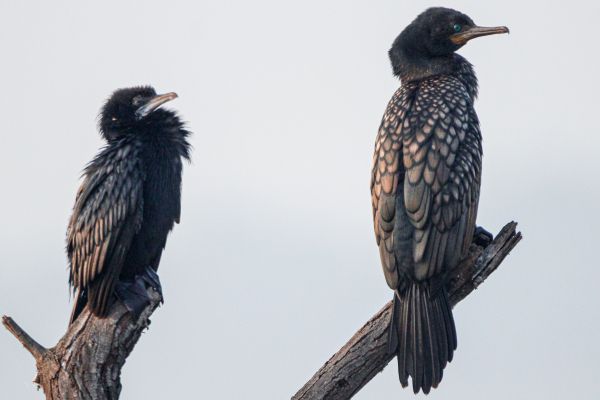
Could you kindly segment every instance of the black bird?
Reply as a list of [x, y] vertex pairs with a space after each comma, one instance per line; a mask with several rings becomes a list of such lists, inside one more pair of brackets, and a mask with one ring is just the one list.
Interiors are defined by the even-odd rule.
[[70, 265], [69, 281], [75, 294], [75, 302], [70, 321], [74, 321], [87, 304], [92, 313], [100, 317], [106, 316], [116, 294], [132, 312], [139, 313], [147, 301], [145, 283], [161, 290], [156, 273], [169, 231], [180, 218], [180, 203], [182, 159], [190, 160], [190, 146], [187, 140], [189, 133], [175, 112], [158, 107], [178, 96], [174, 93], [158, 95], [151, 86], [122, 89], [115, 91], [102, 108], [99, 123], [100, 133], [107, 144], [85, 169], [83, 182], [78, 192], [67, 232], [67, 252]]
[[482, 150], [479, 122], [473, 106], [477, 91], [477, 80], [471, 64], [455, 52], [471, 39], [482, 36], [509, 32], [506, 27], [485, 28], [476, 26], [467, 15], [448, 8], [430, 8], [421, 14], [399, 34], [389, 52], [394, 74], [401, 79], [401, 85], [388, 104], [377, 136], [373, 160], [371, 188], [375, 232], [387, 285], [395, 291], [393, 313], [389, 334], [389, 352], [397, 354], [400, 383], [406, 388], [410, 375], [415, 394], [421, 389], [427, 393], [441, 381], [444, 367], [452, 358], [457, 345], [455, 328], [446, 288], [449, 271], [456, 266], [470, 245], [474, 233], [480, 187]]

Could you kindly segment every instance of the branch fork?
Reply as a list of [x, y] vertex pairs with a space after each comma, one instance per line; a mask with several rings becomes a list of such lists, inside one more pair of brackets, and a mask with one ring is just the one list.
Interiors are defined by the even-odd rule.
[[2, 316], [2, 323], [36, 360], [37, 374], [34, 382], [43, 389], [47, 400], [117, 400], [121, 390], [120, 376], [123, 365], [143, 332], [150, 324], [150, 317], [162, 300], [161, 294], [151, 287], [147, 287], [147, 293], [150, 301], [136, 320], [121, 302], [116, 302], [107, 318], [99, 318], [91, 314], [87, 308], [81, 314], [68, 328], [65, 334], [54, 347], [46, 349], [36, 341], [10, 317]]

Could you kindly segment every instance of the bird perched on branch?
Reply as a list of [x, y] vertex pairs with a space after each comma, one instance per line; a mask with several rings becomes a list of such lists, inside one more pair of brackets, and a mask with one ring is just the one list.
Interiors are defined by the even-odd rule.
[[451, 361], [457, 345], [456, 332], [446, 288], [448, 272], [456, 266], [469, 247], [474, 233], [480, 189], [482, 150], [479, 122], [473, 106], [477, 91], [477, 80], [471, 64], [455, 52], [470, 40], [482, 36], [509, 32], [506, 27], [479, 28], [466, 14], [447, 8], [430, 8], [421, 14], [399, 34], [389, 52], [394, 74], [400, 78], [401, 85], [388, 104], [376, 140], [373, 162], [371, 187], [375, 234], [387, 283], [394, 292], [393, 314], [389, 331], [389, 351], [397, 355], [400, 383], [406, 388], [410, 375], [415, 394], [421, 389], [426, 393], [441, 382], [444, 367]]
[[69, 281], [75, 294], [75, 302], [70, 320], [71, 324], [87, 305], [92, 313], [100, 317], [107, 315], [116, 295], [132, 313], [138, 314], [149, 301], [146, 292], [146, 284], [160, 291], [160, 284], [156, 273], [168, 234], [180, 217], [180, 203], [182, 159], [190, 160], [190, 146], [187, 140], [189, 133], [175, 112], [158, 107], [176, 98], [176, 93], [157, 95], [153, 87], [134, 87], [115, 91], [100, 111], [99, 129], [106, 145], [84, 170], [84, 180], [78, 192], [67, 232], [67, 250], [70, 267]]

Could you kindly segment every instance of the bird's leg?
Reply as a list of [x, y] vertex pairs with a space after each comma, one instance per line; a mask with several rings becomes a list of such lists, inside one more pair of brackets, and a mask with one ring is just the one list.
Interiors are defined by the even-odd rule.
[[116, 294], [129, 312], [137, 319], [146, 306], [150, 304], [151, 300], [147, 292], [147, 287], [151, 287], [160, 294], [162, 303], [162, 290], [159, 278], [155, 271], [151, 267], [147, 267], [143, 273], [135, 276], [133, 280], [123, 280], [118, 282], [116, 286]]
[[478, 226], [476, 226], [474, 233], [474, 235], [473, 242], [479, 246], [483, 247], [484, 248], [488, 246], [493, 240], [493, 235], [482, 227]]

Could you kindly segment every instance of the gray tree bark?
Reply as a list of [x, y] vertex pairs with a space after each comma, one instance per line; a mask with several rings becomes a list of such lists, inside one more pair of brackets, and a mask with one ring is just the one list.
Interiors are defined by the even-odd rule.
[[[119, 301], [113, 307], [108, 317], [101, 319], [84, 310], [55, 346], [47, 349], [38, 343], [8, 316], [2, 317], [2, 323], [34, 357], [38, 372], [34, 382], [43, 388], [47, 400], [118, 400], [121, 389], [120, 376], [122, 367], [143, 332], [150, 324], [150, 316], [161, 302], [161, 296], [151, 288], [147, 288], [151, 301], [136, 321]], [[391, 311], [391, 301], [376, 314], [293, 396], [293, 400], [314, 400], [318, 399], [339, 400], [351, 398], [393, 359], [393, 355], [387, 353], [387, 332]], [[454, 271], [449, 286], [450, 299], [454, 306], [480, 285], [500, 264], [521, 239], [521, 234], [516, 231], [516, 223], [512, 222], [505, 226], [492, 242], [485, 249], [473, 243], [467, 256]]]
[[161, 301], [161, 295], [152, 288], [146, 289], [151, 300], [136, 320], [120, 302], [116, 302], [108, 316], [101, 319], [91, 314], [86, 308], [54, 347], [47, 349], [40, 345], [15, 322], [9, 317], [3, 316], [2, 323], [32, 355], [36, 361], [37, 375], [33, 382], [41, 386], [48, 400], [118, 400], [121, 389], [120, 375], [123, 365], [139, 339], [141, 334], [150, 324], [149, 318]]
[[[354, 335], [343, 347], [328, 360], [306, 384], [293, 396], [291, 400], [346, 400], [351, 398], [363, 387], [394, 358], [396, 354], [389, 354], [387, 345], [388, 329], [392, 311], [392, 302], [390, 301], [361, 328]], [[453, 307], [479, 286], [500, 264], [508, 254], [522, 238], [521, 233], [516, 231], [516, 222], [509, 222], [500, 232], [489, 245], [484, 248], [474, 243], [470, 248], [468, 254], [454, 270], [448, 288]], [[473, 242], [479, 242], [477, 236]]]

